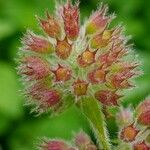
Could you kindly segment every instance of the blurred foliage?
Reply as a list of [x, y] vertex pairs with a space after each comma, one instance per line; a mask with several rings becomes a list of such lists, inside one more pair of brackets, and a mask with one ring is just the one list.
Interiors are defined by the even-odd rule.
[[[38, 137], [48, 136], [49, 137], [60, 137], [68, 139], [72, 136], [73, 132], [80, 130], [82, 128], [90, 134], [90, 131], [86, 121], [77, 109], [73, 107], [61, 115], [55, 118], [49, 118], [49, 116], [42, 116], [39, 118], [33, 117], [35, 116], [29, 114], [29, 108], [23, 107], [23, 98], [18, 91], [21, 87], [15, 68], [16, 66], [14, 59], [20, 46], [20, 40], [22, 36], [25, 32], [27, 28], [33, 29], [35, 31], [40, 32], [38, 27], [38, 23], [36, 19], [35, 20], [35, 15], [43, 16], [46, 9], [53, 13], [55, 1], [53, 0], [6, 0], [0, 0], [0, 149], [9, 150], [29, 150], [35, 149], [33, 143], [36, 143]], [[142, 63], [142, 67], [144, 74], [140, 77], [136, 79], [137, 86], [135, 89], [127, 91], [123, 103], [126, 107], [130, 102], [134, 106], [150, 94], [150, 27], [150, 8], [149, 10], [150, 0], [103, 0], [104, 3], [108, 3], [110, 7], [110, 12], [115, 12], [117, 15], [117, 19], [113, 22], [115, 24], [121, 21], [125, 24], [127, 34], [131, 34], [133, 38], [131, 42], [135, 43], [134, 47], [137, 52]], [[81, 14], [82, 21], [89, 16], [93, 8], [96, 8], [99, 2], [103, 2], [96, 0], [82, 0], [80, 5], [82, 16]], [[113, 120], [109, 120], [109, 128], [110, 128], [112, 137], [116, 136], [117, 131]]]

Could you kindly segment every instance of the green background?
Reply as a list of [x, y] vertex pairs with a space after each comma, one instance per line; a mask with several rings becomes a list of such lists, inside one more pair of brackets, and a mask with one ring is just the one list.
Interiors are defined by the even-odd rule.
[[[23, 106], [24, 100], [19, 91], [21, 88], [21, 84], [18, 79], [15, 68], [16, 67], [15, 60], [18, 49], [21, 45], [20, 40], [22, 36], [25, 32], [27, 28], [32, 29], [35, 31], [38, 31], [38, 24], [35, 18], [35, 15], [43, 16], [46, 9], [53, 13], [54, 7], [54, 0], [0, 0], [0, 149], [7, 150], [30, 150], [35, 149], [35, 145], [40, 137], [46, 136], [55, 138], [56, 137], [61, 137], [65, 139], [69, 140], [75, 132], [79, 131], [81, 128], [90, 134], [91, 132], [85, 120], [77, 109], [73, 107], [68, 110], [59, 116], [55, 118], [51, 118], [48, 116], [42, 116], [38, 118], [35, 117], [29, 113], [30, 109]], [[118, 17], [114, 23], [116, 24], [121, 21], [125, 25], [127, 34], [131, 34], [133, 36], [132, 41], [135, 45], [134, 47], [137, 52], [142, 63], [142, 67], [144, 74], [138, 78], [136, 80], [137, 87], [135, 89], [127, 91], [126, 96], [123, 102], [125, 106], [130, 103], [135, 106], [142, 100], [150, 94], [150, 10], [149, 8], [150, 4], [150, 0], [104, 0], [103, 2], [109, 4], [110, 8], [110, 12], [115, 12]], [[82, 21], [89, 16], [92, 10], [95, 9], [100, 1], [94, 0], [81, 0], [80, 9], [81, 7], [81, 19]], [[109, 120], [109, 128], [111, 131], [111, 136], [115, 137], [117, 131], [112, 120]]]

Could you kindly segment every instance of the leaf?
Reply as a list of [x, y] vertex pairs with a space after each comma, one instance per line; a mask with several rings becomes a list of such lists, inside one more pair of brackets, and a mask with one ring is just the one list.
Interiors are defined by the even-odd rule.
[[98, 143], [100, 147], [103, 146], [103, 149], [108, 150], [112, 149], [111, 148], [109, 141], [109, 138], [107, 133], [105, 119], [103, 113], [102, 114], [101, 108], [98, 103], [94, 98], [86, 97], [87, 98], [82, 98], [78, 103], [78, 105], [83, 114], [84, 114], [90, 123], [93, 130], [96, 136], [97, 140]]

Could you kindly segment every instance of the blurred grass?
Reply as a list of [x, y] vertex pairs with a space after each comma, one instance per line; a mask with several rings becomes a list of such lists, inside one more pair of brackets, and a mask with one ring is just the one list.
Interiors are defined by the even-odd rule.
[[[15, 64], [14, 59], [18, 50], [18, 47], [20, 47], [20, 40], [23, 34], [27, 28], [33, 29], [34, 31], [38, 31], [38, 24], [34, 16], [36, 15], [43, 16], [46, 8], [51, 12], [53, 12], [54, 6], [54, 0], [10, 0], [8, 1], [0, 0], [0, 149], [9, 150], [30, 150], [34, 149], [33, 144], [37, 142], [35, 138], [44, 136], [53, 137], [61, 137], [66, 139], [70, 139], [73, 131], [77, 131], [81, 128], [85, 129], [86, 131], [90, 133], [90, 131], [85, 120], [78, 110], [73, 107], [66, 112], [56, 118], [51, 119], [47, 116], [36, 118], [29, 114], [29, 109], [24, 107], [23, 106], [23, 97], [21, 97], [19, 92], [18, 92], [21, 87], [15, 70]], [[109, 4], [110, 8], [110, 13], [115, 11], [118, 17], [114, 23], [115, 24], [121, 21], [125, 24], [127, 34], [131, 34], [133, 37], [132, 42], [135, 43], [135, 49], [139, 55], [139, 57], [143, 63], [142, 67], [144, 74], [140, 77], [136, 79], [137, 88], [130, 90], [126, 92], [126, 96], [123, 101], [124, 105], [128, 105], [130, 102], [134, 106], [150, 94], [150, 27], [150, 8], [149, 10], [150, 0], [104, 0], [103, 2]], [[91, 11], [96, 8], [98, 3], [103, 1], [91, 0], [82, 0], [80, 5], [82, 14], [81, 17], [83, 22], [84, 18], [88, 17]], [[117, 131], [113, 120], [109, 121], [109, 126], [111, 129], [112, 136], [113, 138]]]

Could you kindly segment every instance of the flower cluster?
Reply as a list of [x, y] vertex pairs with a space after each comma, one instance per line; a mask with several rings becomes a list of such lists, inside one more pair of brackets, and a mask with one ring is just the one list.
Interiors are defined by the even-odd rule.
[[[148, 99], [147, 99], [141, 103], [137, 108], [135, 112], [135, 117], [133, 117], [133, 113], [128, 109], [121, 110], [121, 112], [117, 114], [117, 116], [120, 120], [121, 124], [120, 125], [120, 139], [124, 142], [128, 144], [133, 148], [131, 149], [138, 150], [150, 150], [150, 141], [148, 141], [148, 138], [150, 134], [150, 100]], [[126, 111], [128, 110], [128, 112]]]
[[77, 133], [73, 139], [73, 144], [67, 142], [63, 140], [56, 139], [48, 140], [50, 139], [42, 140], [42, 141], [39, 145], [39, 149], [42, 150], [98, 150], [98, 149], [94, 143], [92, 141], [88, 135], [82, 131], [81, 130], [78, 134]]
[[102, 5], [97, 11], [93, 13], [83, 26], [80, 26], [79, 2], [73, 5], [69, 0], [67, 3], [57, 7], [56, 15], [51, 15], [46, 11], [46, 18], [42, 19], [38, 17], [38, 20], [45, 36], [39, 36], [28, 30], [22, 41], [23, 45], [19, 54], [19, 62], [18, 71], [22, 78], [25, 84], [25, 88], [24, 92], [30, 101], [28, 102], [36, 106], [36, 111], [40, 113], [47, 111], [57, 112], [60, 111], [70, 103], [66, 99], [66, 95], [72, 96], [75, 100], [74, 102], [78, 101], [82, 97], [90, 96], [95, 98], [105, 106], [117, 106], [119, 103], [119, 99], [123, 96], [120, 91], [133, 87], [130, 79], [138, 74], [137, 67], [139, 64], [134, 60], [130, 59], [132, 54], [130, 52], [131, 46], [127, 44], [129, 39], [123, 34], [123, 28], [121, 25], [111, 28], [109, 25], [114, 18], [114, 15], [107, 15], [108, 9], [107, 5]]

